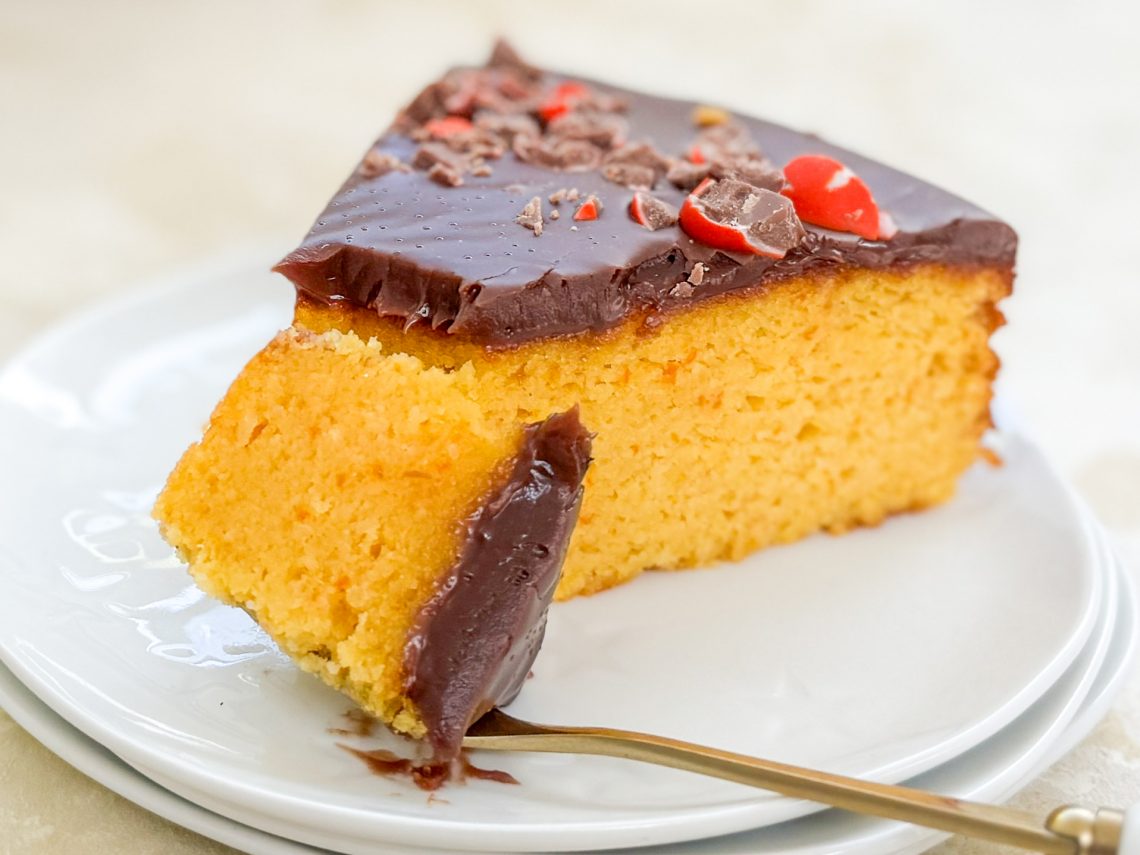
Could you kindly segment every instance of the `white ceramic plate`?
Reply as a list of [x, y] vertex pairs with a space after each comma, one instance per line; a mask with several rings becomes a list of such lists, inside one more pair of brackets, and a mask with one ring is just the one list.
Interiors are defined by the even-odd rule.
[[[346, 707], [341, 698], [296, 670], [244, 614], [204, 599], [158, 537], [148, 510], [162, 480], [241, 364], [288, 319], [287, 287], [254, 269], [239, 269], [158, 287], [70, 322], [29, 350], [0, 376], [0, 584], [0, 655], [16, 675], [63, 717], [132, 763], [185, 789], [309, 828], [410, 844], [497, 850], [631, 846], [704, 837], [786, 820], [810, 808], [730, 784], [601, 758], [504, 757], [499, 764], [523, 782], [516, 789], [482, 781], [448, 791], [447, 804], [432, 803], [405, 782], [373, 778], [326, 733]], [[817, 537], [706, 572], [646, 576], [620, 589], [555, 607], [536, 676], [512, 711], [539, 721], [604, 724], [644, 730], [878, 780], [902, 780], [947, 761], [997, 732], [1041, 697], [1073, 661], [1091, 633], [1103, 592], [1088, 533], [1068, 491], [1031, 446], [1010, 437], [1000, 439], [1006, 466], [971, 470], [953, 504], [840, 538]]]
[[[962, 798], [1001, 801], [1041, 769], [1051, 764], [1086, 735], [1105, 712], [1127, 670], [1136, 640], [1135, 602], [1126, 577], [1110, 554], [1104, 555], [1105, 572], [1118, 576], [1122, 589], [1121, 596], [1106, 598], [1106, 613], [1116, 612], [1114, 623], [1102, 620], [1089, 643], [1065, 676], [1028, 711], [984, 744], [910, 783], [933, 791]], [[319, 851], [226, 819], [178, 797], [130, 769], [110, 753], [66, 723], [32, 695], [8, 670], [0, 666], [0, 704], [42, 743], [88, 775], [123, 796], [181, 825], [255, 855], [302, 855]], [[777, 851], [813, 855], [835, 852], [918, 852], [933, 844], [939, 836], [922, 829], [846, 815], [834, 810], [820, 815], [724, 838], [638, 850], [641, 855], [749, 855]], [[1091, 678], [1092, 683], [1074, 718], [1064, 727], [1063, 721], [1075, 703], [1075, 690]], [[373, 842], [366, 851], [371, 855], [390, 855], [408, 850]], [[1091, 666], [1099, 645], [1111, 640], [1099, 670]], [[330, 849], [338, 849], [338, 842], [327, 837], [320, 842]], [[436, 855], [444, 850], [416, 850], [422, 855]]]

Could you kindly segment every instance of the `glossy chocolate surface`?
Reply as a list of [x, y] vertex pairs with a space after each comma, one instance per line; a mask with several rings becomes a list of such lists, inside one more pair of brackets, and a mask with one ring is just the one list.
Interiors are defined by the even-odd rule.
[[504, 483], [468, 519], [461, 555], [418, 617], [405, 650], [406, 691], [424, 721], [436, 761], [448, 760], [456, 755], [468, 725], [493, 707], [508, 704], [518, 693], [539, 650], [545, 630], [547, 610], [556, 587], [582, 496], [582, 480], [589, 462], [590, 436], [581, 425], [576, 408], [526, 428], [521, 448]]
[[[806, 135], [764, 121], [735, 116], [768, 160], [778, 168], [802, 153], [826, 154], [839, 159], [867, 183], [880, 208], [891, 216], [899, 231], [888, 240], [871, 240], [806, 224], [807, 236], [782, 259], [722, 252], [693, 240], [675, 225], [652, 231], [632, 220], [626, 211], [635, 189], [606, 180], [599, 168], [568, 172], [524, 162], [511, 150], [488, 162], [491, 175], [464, 174], [462, 187], [444, 186], [422, 169], [393, 170], [374, 177], [359, 168], [339, 190], [300, 247], [274, 268], [293, 280], [300, 295], [328, 303], [347, 302], [411, 324], [419, 323], [496, 348], [546, 337], [609, 329], [634, 314], [660, 312], [711, 296], [836, 267], [885, 268], [927, 263], [1012, 269], [1018, 239], [1010, 227], [974, 205], [908, 175]], [[663, 155], [680, 158], [694, 144], [694, 103], [638, 94], [588, 81], [591, 91], [620, 100], [628, 142], [648, 141]], [[372, 148], [411, 165], [422, 143], [408, 135], [431, 109], [431, 86]], [[574, 204], [560, 204], [558, 220], [550, 219], [549, 195], [569, 186], [600, 198], [605, 208], [596, 221], [574, 222]], [[540, 237], [514, 220], [535, 195], [542, 199], [545, 217]], [[651, 191], [658, 200], [678, 208], [688, 193], [662, 178]], [[705, 265], [703, 280], [696, 288], [680, 287], [698, 261]], [[535, 84], [548, 90], [566, 78], [546, 73]]]

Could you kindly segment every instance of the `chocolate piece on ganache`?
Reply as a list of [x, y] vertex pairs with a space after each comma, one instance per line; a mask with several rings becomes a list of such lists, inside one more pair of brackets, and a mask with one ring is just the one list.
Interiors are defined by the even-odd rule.
[[[454, 69], [420, 93], [362, 159], [300, 245], [274, 268], [292, 280], [301, 299], [360, 306], [407, 324], [416, 323], [495, 349], [550, 337], [608, 330], [632, 317], [659, 313], [711, 296], [841, 267], [898, 268], [928, 263], [1012, 270], [1018, 238], [1010, 227], [974, 205], [894, 169], [787, 128], [687, 102], [640, 94], [536, 69], [500, 45], [486, 67]], [[835, 187], [852, 174], [867, 185], [886, 223], [876, 240], [803, 222], [803, 235], [792, 248], [758, 246], [761, 251], [733, 252], [729, 241], [705, 243], [685, 231], [682, 223], [651, 229], [625, 214], [636, 193], [649, 193], [661, 204], [677, 210], [708, 178], [741, 181], [766, 192], [788, 192], [781, 168], [802, 155], [823, 155], [841, 163]], [[539, 234], [529, 217], [514, 221], [535, 197], [546, 199], [569, 187], [620, 214], [575, 221], [570, 216], [550, 217]], [[700, 290], [678, 288], [698, 262], [706, 273]]]
[[569, 539], [575, 527], [583, 491], [582, 481], [590, 461], [591, 440], [575, 408], [527, 427], [510, 472], [466, 521], [465, 535], [456, 564], [438, 582], [436, 593], [421, 610], [405, 645], [405, 689], [422, 717], [435, 760], [447, 760], [455, 756], [468, 726], [491, 708], [508, 704], [519, 692], [543, 641], [548, 609], [560, 577]]

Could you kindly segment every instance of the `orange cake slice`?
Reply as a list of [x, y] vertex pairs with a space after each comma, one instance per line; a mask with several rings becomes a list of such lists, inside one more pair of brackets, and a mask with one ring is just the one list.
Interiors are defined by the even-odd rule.
[[[508, 701], [535, 652], [547, 600], [601, 591], [646, 571], [702, 566], [823, 530], [835, 533], [943, 502], [980, 451], [998, 361], [988, 345], [1013, 278], [1016, 237], [1009, 227], [973, 205], [909, 176], [806, 135], [713, 107], [645, 95], [535, 69], [501, 44], [485, 67], [455, 69], [420, 93], [364, 156], [298, 248], [275, 267], [296, 286], [295, 326], [252, 361], [219, 406], [203, 439], [179, 464], [156, 508], [165, 533], [206, 588], [250, 611], [292, 656], [402, 732], [428, 737], [438, 758], [454, 751], [464, 727], [489, 704]], [[462, 569], [481, 543], [492, 551], [490, 576]], [[485, 543], [480, 525], [502, 513], [512, 521]], [[456, 654], [446, 645], [459, 633], [471, 648]]]

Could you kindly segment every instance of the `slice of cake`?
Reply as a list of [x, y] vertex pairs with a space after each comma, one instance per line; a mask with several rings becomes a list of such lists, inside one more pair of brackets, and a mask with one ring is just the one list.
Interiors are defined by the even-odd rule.
[[557, 597], [597, 592], [644, 571], [703, 565], [824, 530], [837, 532], [947, 500], [960, 473], [977, 458], [998, 362], [987, 341], [1003, 318], [995, 305], [1010, 292], [1016, 244], [1015, 232], [983, 211], [928, 184], [812, 137], [712, 107], [644, 95], [539, 71], [500, 45], [487, 67], [455, 70], [423, 91], [367, 153], [300, 246], [276, 267], [297, 286], [296, 324], [312, 330], [351, 330], [446, 370], [469, 365], [478, 377], [478, 407], [532, 420], [577, 405], [597, 440], [583, 504]]
[[1009, 227], [961, 199], [815, 138], [704, 105], [653, 97], [540, 71], [500, 45], [486, 67], [456, 69], [423, 91], [367, 153], [300, 246], [276, 267], [297, 286], [295, 324], [248, 365], [215, 412], [205, 436], [177, 465], [155, 513], [206, 589], [247, 609], [292, 656], [400, 731], [429, 740], [436, 758], [449, 757], [472, 718], [512, 697], [536, 652], [549, 599], [596, 592], [645, 571], [704, 565], [820, 531], [837, 532], [944, 501], [980, 450], [997, 362], [988, 345], [1012, 282], [1016, 237]]
[[527, 426], [488, 419], [476, 403], [477, 376], [471, 366], [454, 372], [425, 367], [414, 356], [385, 356], [377, 343], [364, 344], [353, 334], [284, 332], [249, 363], [218, 406], [200, 443], [185, 452], [154, 509], [167, 539], [176, 545], [204, 590], [248, 610], [290, 656], [403, 734], [426, 739], [435, 760], [453, 756], [469, 723], [492, 707], [510, 702], [518, 691], [541, 644], [546, 615], [580, 503], [590, 441], [573, 410]]

